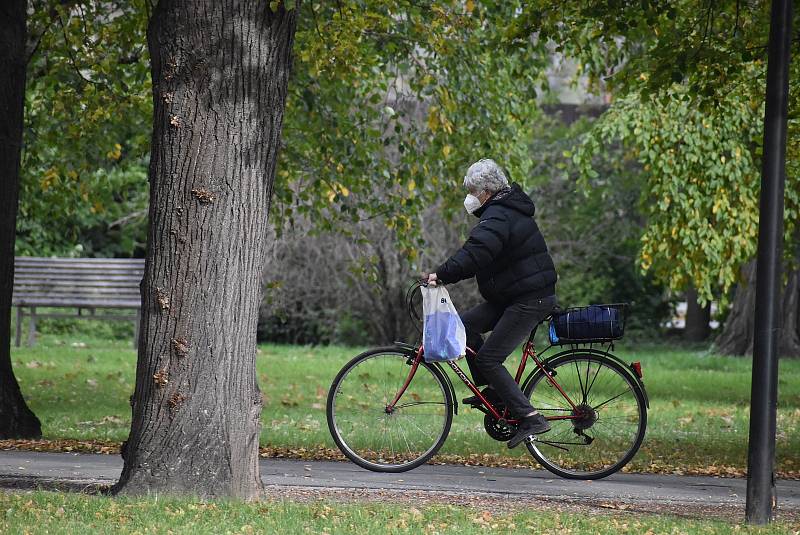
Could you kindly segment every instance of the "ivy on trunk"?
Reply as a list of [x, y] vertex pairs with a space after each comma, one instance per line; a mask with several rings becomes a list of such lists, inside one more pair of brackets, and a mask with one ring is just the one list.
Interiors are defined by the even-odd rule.
[[261, 396], [255, 377], [256, 330], [267, 241], [267, 218], [279, 145], [297, 11], [260, 0], [162, 0], [154, 11], [147, 32], [152, 64], [154, 111], [151, 159], [149, 229], [145, 273], [142, 283], [142, 318], [131, 432], [123, 450], [124, 467], [116, 494], [188, 493], [207, 498], [226, 496], [255, 499], [262, 489], [258, 467]]

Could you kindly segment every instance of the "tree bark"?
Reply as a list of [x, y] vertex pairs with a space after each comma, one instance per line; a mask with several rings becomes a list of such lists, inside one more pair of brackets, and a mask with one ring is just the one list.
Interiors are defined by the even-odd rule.
[[756, 266], [754, 259], [743, 266], [741, 272], [741, 280], [736, 289], [733, 302], [722, 332], [717, 338], [715, 342], [718, 351], [723, 354], [736, 355], [751, 355], [753, 350], [754, 322], [755, 296]]
[[22, 142], [27, 57], [26, 46], [27, 5], [25, 0], [13, 0], [0, 3], [0, 79], [0, 438], [36, 438], [41, 436], [41, 426], [39, 420], [27, 406], [13, 372], [10, 353], [10, 331], [14, 268], [14, 254], [19, 191], [19, 179]]
[[274, 14], [265, 0], [160, 0], [148, 27], [148, 41], [152, 62], [154, 117], [150, 170], [150, 218], [145, 273], [142, 283], [142, 322], [130, 435], [123, 449], [124, 469], [114, 492], [123, 494], [186, 493], [206, 498], [226, 496], [257, 499], [262, 489], [258, 467], [261, 396], [255, 374], [256, 330], [267, 247], [267, 218], [278, 152], [297, 10], [286, 11], [282, 4]]
[[684, 337], [687, 341], [694, 342], [701, 342], [707, 339], [710, 334], [710, 311], [711, 303], [709, 302], [702, 306], [698, 301], [698, 293], [692, 284], [686, 291], [687, 309], [684, 333]]
[[782, 317], [783, 323], [779, 332], [778, 343], [778, 351], [781, 356], [796, 358], [800, 357], [800, 269], [794, 269], [788, 273], [787, 282], [783, 295], [782, 306]]
[[[742, 270], [743, 281], [737, 287], [731, 309], [722, 332], [715, 342], [718, 351], [722, 354], [752, 356], [753, 348], [756, 268], [754, 260], [744, 266]], [[783, 357], [800, 357], [800, 270], [795, 269], [788, 273], [786, 285], [783, 289], [781, 324], [778, 341], [778, 352]]]

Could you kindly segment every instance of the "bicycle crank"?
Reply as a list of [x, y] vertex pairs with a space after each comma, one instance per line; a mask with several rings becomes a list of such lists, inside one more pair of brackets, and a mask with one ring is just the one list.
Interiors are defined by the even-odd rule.
[[510, 424], [504, 419], [496, 419], [492, 414], [487, 413], [484, 418], [484, 427], [490, 437], [498, 441], [505, 442], [511, 439], [516, 433], [517, 425]]

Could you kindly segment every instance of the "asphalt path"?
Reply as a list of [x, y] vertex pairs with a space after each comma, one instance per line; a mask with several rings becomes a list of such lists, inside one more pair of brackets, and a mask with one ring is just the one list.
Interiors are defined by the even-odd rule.
[[[599, 481], [566, 480], [540, 470], [514, 469], [448, 465], [425, 465], [409, 472], [398, 474], [386, 474], [371, 472], [345, 462], [262, 459], [260, 465], [262, 478], [266, 486], [299, 488], [416, 491], [447, 494], [496, 495], [525, 498], [544, 498], [595, 503], [612, 502], [636, 505], [661, 504], [712, 507], [742, 507], [746, 498], [746, 479], [646, 474], [616, 474]], [[115, 455], [0, 451], [0, 487], [12, 488], [53, 487], [59, 484], [75, 486], [107, 485], [115, 483], [122, 469], [122, 459]], [[778, 506], [785, 511], [800, 511], [800, 481], [779, 481], [777, 485]]]

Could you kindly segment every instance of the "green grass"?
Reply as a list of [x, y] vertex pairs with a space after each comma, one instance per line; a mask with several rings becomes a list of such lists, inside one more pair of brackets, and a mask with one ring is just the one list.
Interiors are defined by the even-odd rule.
[[[729, 469], [745, 469], [749, 411], [750, 359], [713, 356], [699, 351], [650, 348], [635, 350], [621, 349], [617, 353], [627, 361], [641, 360], [650, 400], [649, 423], [644, 445], [629, 467], [636, 470], [724, 472]], [[30, 406], [41, 419], [45, 438], [124, 440], [130, 428], [130, 408], [127, 402], [134, 389], [135, 354], [127, 340], [116, 342], [44, 334], [36, 347], [12, 349], [14, 369]], [[325, 419], [325, 404], [328, 388], [338, 369], [360, 350], [340, 347], [267, 346], [261, 346], [257, 364], [258, 379], [264, 395], [262, 446], [297, 448], [334, 447]], [[777, 455], [779, 471], [800, 472], [800, 360], [782, 360], [780, 366]], [[496, 454], [513, 462], [528, 462], [524, 448], [510, 451], [486, 435], [481, 412], [461, 407], [441, 453], [456, 456]], [[458, 399], [469, 394], [465, 387], [455, 380]], [[518, 357], [511, 357], [510, 365], [515, 367]]]
[[380, 504], [351, 504], [322, 501], [311, 503], [294, 503], [290, 501], [274, 501], [248, 504], [222, 501], [207, 503], [186, 499], [137, 499], [96, 497], [74, 494], [38, 492], [29, 494], [0, 494], [0, 532], [5, 534], [74, 533], [215, 533], [243, 534], [264, 533], [297, 534], [331, 534], [348, 533], [371, 534], [447, 534], [517, 533], [618, 535], [622, 533], [641, 534], [727, 534], [732, 532], [762, 535], [796, 533], [797, 527], [782, 522], [759, 528], [717, 521], [684, 519], [668, 516], [620, 514], [616, 515], [535, 511], [528, 510], [505, 514], [466, 507], [436, 505]]

